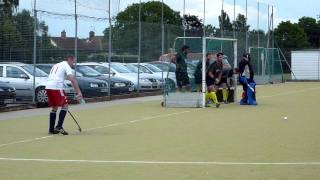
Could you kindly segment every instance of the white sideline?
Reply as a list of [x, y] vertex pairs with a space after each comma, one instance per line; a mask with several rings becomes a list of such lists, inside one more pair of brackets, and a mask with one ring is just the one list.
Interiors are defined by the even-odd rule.
[[0, 144], [0, 148], [6, 146], [17, 144], [22, 143], [36, 141], [46, 139], [53, 137], [53, 135], [49, 136], [45, 136], [36, 138], [28, 139], [17, 141], [12, 142], [3, 144]]
[[156, 164], [177, 165], [181, 164], [190, 165], [320, 165], [320, 162], [231, 162], [225, 161], [227, 162], [220, 161], [222, 162], [214, 161], [128, 161], [122, 160], [118, 161], [114, 160], [79, 160], [53, 159], [48, 159], [16, 158], [0, 158], [0, 161], [26, 161], [31, 162], [29, 161], [38, 162], [45, 162], [76, 163], [103, 163], [108, 164], [106, 163], [113, 164], [115, 163], [120, 164]]
[[[197, 109], [193, 110], [190, 110], [186, 111], [178, 112], [162, 115], [157, 115], [148, 117], [140, 118], [142, 119], [133, 120], [125, 122], [115, 123], [99, 127], [90, 128], [86, 129], [83, 129], [83, 131], [90, 131], [98, 129], [123, 125], [130, 124], [142, 121], [154, 119], [158, 118], [171, 116], [176, 115], [177, 115], [194, 111], [199, 110]], [[46, 139], [54, 137], [53, 135], [49, 136], [46, 136], [29, 139], [22, 140], [18, 141], [10, 142], [11, 143], [0, 144], [0, 148], [3, 147], [11, 145], [23, 143], [37, 141]]]

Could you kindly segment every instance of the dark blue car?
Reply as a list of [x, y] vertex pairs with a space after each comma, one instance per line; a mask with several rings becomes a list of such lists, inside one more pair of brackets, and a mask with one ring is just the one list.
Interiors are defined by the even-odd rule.
[[[81, 75], [82, 74], [78, 73], [76, 78], [78, 82], [80, 89], [84, 97], [88, 98], [92, 97], [107, 96], [108, 94], [108, 89], [109, 91], [108, 84], [103, 80], [101, 80], [93, 78], [81, 76]], [[45, 72], [49, 74], [53, 64], [37, 64], [36, 67], [37, 67]], [[68, 84], [68, 86], [71, 86], [71, 84]]]

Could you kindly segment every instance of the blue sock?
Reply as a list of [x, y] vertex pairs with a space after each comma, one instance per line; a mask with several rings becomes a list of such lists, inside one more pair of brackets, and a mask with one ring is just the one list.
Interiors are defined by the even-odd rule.
[[63, 124], [67, 111], [66, 109], [61, 109], [59, 114], [59, 118], [57, 126], [58, 128], [62, 128]]
[[53, 132], [54, 130], [55, 123], [56, 117], [56, 111], [52, 111], [51, 110], [50, 114], [49, 118], [50, 116], [49, 121], [49, 132]]

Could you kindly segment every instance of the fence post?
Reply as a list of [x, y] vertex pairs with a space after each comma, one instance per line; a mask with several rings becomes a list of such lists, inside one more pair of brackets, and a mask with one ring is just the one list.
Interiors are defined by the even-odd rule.
[[32, 98], [32, 102], [35, 103], [36, 96], [35, 87], [35, 76], [36, 66], [35, 68], [36, 60], [36, 49], [37, 33], [37, 15], [36, 4], [36, 0], [34, 0], [34, 35], [33, 52], [33, 89]]

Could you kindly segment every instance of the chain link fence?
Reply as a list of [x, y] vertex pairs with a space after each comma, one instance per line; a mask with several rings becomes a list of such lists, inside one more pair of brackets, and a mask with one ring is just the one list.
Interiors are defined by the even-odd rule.
[[[157, 1], [160, 5], [153, 14], [149, 14], [150, 3], [155, 1], [145, 1], [139, 6], [140, 1], [136, 0], [128, 2], [117, 0], [111, 0], [110, 4], [96, 0], [88, 2], [83, 0], [40, 0], [31, 2], [34, 9], [20, 10], [15, 14], [7, 17], [0, 16], [0, 56], [2, 75], [1, 81], [10, 82], [16, 89], [17, 99], [28, 97], [25, 102], [34, 102], [44, 98], [39, 96], [38, 92], [44, 88], [44, 78], [37, 74], [33, 74], [24, 69], [16, 70], [17, 79], [8, 79], [8, 67], [13, 66], [19, 69], [24, 64], [34, 65], [41, 71], [48, 73], [52, 65], [64, 60], [69, 53], [77, 57], [77, 64], [74, 71], [80, 83], [81, 89], [86, 97], [112, 96], [124, 94], [140, 93], [146, 91], [162, 91], [165, 79], [163, 70], [158, 63], [162, 56], [170, 52], [177, 37], [203, 37], [203, 27], [193, 29], [183, 25], [183, 14], [195, 15], [203, 21], [203, 12], [193, 12], [194, 2], [188, 0], [176, 2], [165, 0], [163, 7], [161, 1]], [[249, 1], [241, 1], [221, 0], [221, 7], [216, 5], [214, 9], [218, 12], [215, 16], [215, 22], [210, 19], [212, 8], [211, 1], [207, 1], [207, 19], [205, 25], [212, 24], [211, 29], [206, 25], [205, 36], [210, 37], [234, 38], [238, 40], [237, 53], [239, 60], [242, 54], [249, 51], [249, 47], [256, 48], [273, 48], [271, 28], [271, 5]], [[238, 17], [238, 13], [247, 18], [247, 23], [237, 29], [234, 22]], [[219, 22], [218, 18], [223, 11], [228, 13], [230, 25], [226, 25], [225, 18]], [[122, 17], [127, 14], [119, 14], [130, 9], [128, 8], [133, 6], [132, 13], [138, 16]], [[18, 83], [27, 83], [29, 87], [23, 90], [16, 87]], [[197, 53], [201, 53], [201, 43], [190, 49]], [[253, 55], [253, 62], [258, 64], [261, 60], [258, 56]], [[169, 10], [170, 18], [177, 20], [181, 23], [173, 23], [173, 20], [166, 19]], [[278, 56], [269, 56], [270, 62], [277, 61]], [[273, 69], [277, 69], [277, 75], [281, 64], [277, 63]], [[215, 51], [225, 51], [222, 45], [220, 49], [215, 47]], [[72, 89], [70, 83], [66, 82], [66, 89]], [[257, 74], [262, 76], [261, 69], [256, 69]], [[219, 24], [224, 24], [223, 28], [219, 28]], [[142, 66], [137, 66], [136, 63], [142, 63]], [[29, 78], [24, 78], [23, 72]], [[149, 67], [146, 63], [154, 64]], [[273, 71], [264, 75], [269, 76]], [[200, 60], [199, 57], [192, 60]]]

